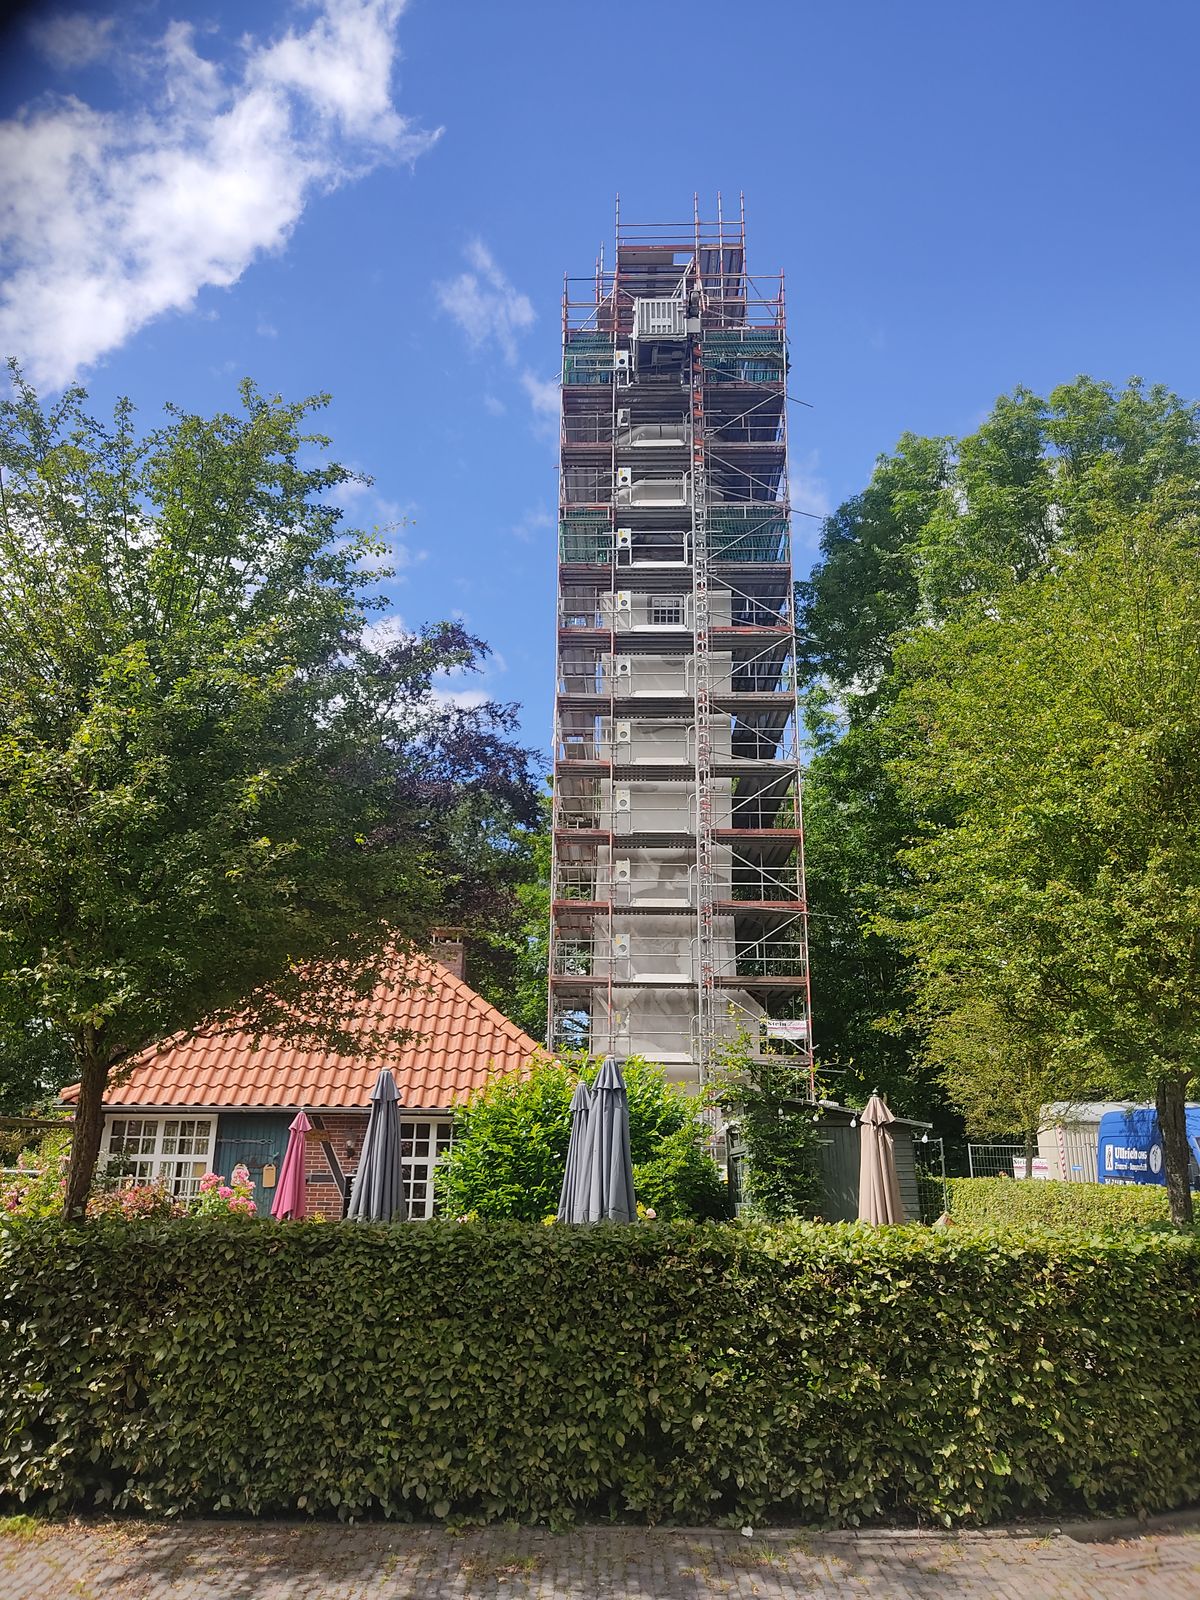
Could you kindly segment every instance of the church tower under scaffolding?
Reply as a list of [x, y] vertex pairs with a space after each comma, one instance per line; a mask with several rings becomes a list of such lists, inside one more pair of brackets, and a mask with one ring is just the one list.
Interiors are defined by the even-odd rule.
[[783, 275], [750, 278], [746, 265], [744, 213], [712, 223], [618, 225], [613, 263], [564, 288], [549, 1044], [659, 1061], [675, 1081], [702, 1085], [733, 1038], [747, 1037], [753, 1055], [786, 1056], [811, 1094], [811, 1038], [787, 447], [787, 353]]

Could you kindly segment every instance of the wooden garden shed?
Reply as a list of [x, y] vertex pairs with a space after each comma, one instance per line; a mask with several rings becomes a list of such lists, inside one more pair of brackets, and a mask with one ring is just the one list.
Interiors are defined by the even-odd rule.
[[[860, 1153], [859, 1111], [827, 1100], [815, 1103], [799, 1099], [785, 1103], [795, 1116], [810, 1119], [817, 1117], [820, 1136], [819, 1152], [822, 1196], [820, 1215], [824, 1221], [857, 1221]], [[897, 1115], [892, 1126], [898, 1179], [906, 1220], [919, 1221], [920, 1207], [914, 1145], [933, 1125]], [[747, 1154], [734, 1121], [726, 1130], [730, 1182], [736, 1208], [741, 1210], [747, 1161]]]

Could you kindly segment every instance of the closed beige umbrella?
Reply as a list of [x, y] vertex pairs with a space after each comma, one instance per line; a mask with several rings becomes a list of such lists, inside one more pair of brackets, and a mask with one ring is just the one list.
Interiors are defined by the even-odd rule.
[[894, 1142], [890, 1127], [895, 1119], [880, 1094], [875, 1092], [861, 1114], [860, 1144], [859, 1220], [875, 1224], [899, 1224], [905, 1221], [896, 1168]]

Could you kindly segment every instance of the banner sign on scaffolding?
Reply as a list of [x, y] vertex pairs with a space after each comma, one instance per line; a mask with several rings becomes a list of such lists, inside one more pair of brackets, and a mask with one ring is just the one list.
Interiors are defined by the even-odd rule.
[[791, 1020], [765, 1021], [765, 1033], [768, 1038], [791, 1040], [806, 1040], [808, 1036], [808, 1024], [807, 1019], [793, 1019]]

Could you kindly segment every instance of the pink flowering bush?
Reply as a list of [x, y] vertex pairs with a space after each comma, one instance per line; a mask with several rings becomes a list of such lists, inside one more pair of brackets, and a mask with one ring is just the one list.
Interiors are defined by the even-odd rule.
[[160, 1179], [154, 1182], [130, 1184], [105, 1188], [93, 1194], [88, 1203], [87, 1214], [89, 1218], [110, 1217], [126, 1221], [158, 1219], [183, 1215], [184, 1207]]
[[204, 1174], [200, 1180], [200, 1196], [193, 1202], [192, 1213], [202, 1215], [223, 1214], [253, 1216], [257, 1214], [257, 1206], [253, 1197], [254, 1189], [247, 1166], [239, 1163], [233, 1170], [227, 1184], [223, 1175], [211, 1172]]
[[0, 1177], [0, 1221], [14, 1222], [59, 1214], [64, 1204], [66, 1181], [65, 1174], [69, 1157], [70, 1137], [68, 1133], [50, 1133], [36, 1148], [23, 1151], [17, 1158], [17, 1172]]

